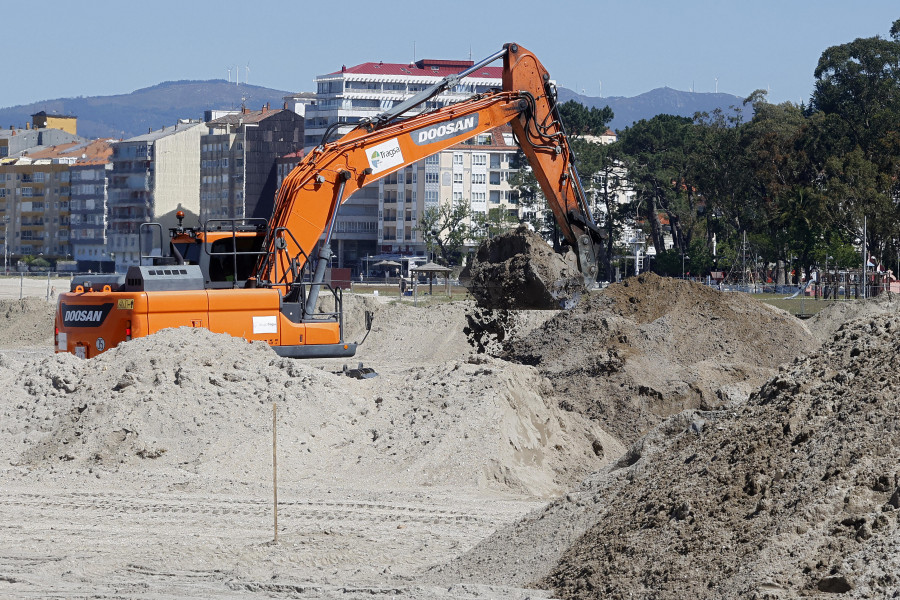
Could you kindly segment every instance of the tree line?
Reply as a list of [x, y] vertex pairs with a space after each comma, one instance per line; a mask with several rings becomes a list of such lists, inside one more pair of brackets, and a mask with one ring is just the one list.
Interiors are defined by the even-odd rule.
[[[900, 18], [890, 27], [890, 39], [875, 36], [828, 48], [822, 53], [815, 70], [815, 84], [808, 105], [767, 103], [765, 90], [754, 91], [739, 108], [698, 114], [693, 118], [665, 115], [639, 121], [619, 132], [617, 142], [603, 146], [588, 137], [602, 134], [612, 117], [611, 110], [590, 110], [572, 100], [559, 107], [586, 189], [597, 205], [595, 217], [608, 233], [607, 272], [612, 275], [614, 257], [624, 249], [614, 247], [625, 224], [637, 223], [656, 252], [654, 270], [667, 274], [681, 273], [683, 259], [691, 273], [743, 270], [748, 255], [776, 269], [775, 277], [796, 276], [827, 264], [842, 268], [860, 268], [862, 242], [884, 267], [897, 269], [900, 260], [900, 28]], [[523, 202], [535, 194], [536, 186], [526, 170], [513, 179]], [[552, 239], [553, 223], [537, 224]], [[670, 232], [674, 248], [666, 251], [663, 237]], [[626, 201], [620, 201], [623, 188], [629, 193]]]

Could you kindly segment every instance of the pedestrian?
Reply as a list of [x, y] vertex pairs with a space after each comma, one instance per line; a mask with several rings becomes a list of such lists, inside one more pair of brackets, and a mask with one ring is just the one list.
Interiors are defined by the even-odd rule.
[[406, 295], [407, 285], [405, 278], [401, 277], [399, 281], [400, 297], [401, 295], [401, 297]]

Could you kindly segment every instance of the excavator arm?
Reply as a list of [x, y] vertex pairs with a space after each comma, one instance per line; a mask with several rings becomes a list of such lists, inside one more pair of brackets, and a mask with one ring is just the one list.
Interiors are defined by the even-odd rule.
[[[316, 148], [285, 178], [279, 191], [257, 272], [259, 285], [290, 287], [308, 261], [317, 260], [313, 284], [321, 283], [326, 263], [331, 256], [330, 243], [340, 205], [361, 187], [458, 143], [510, 122], [520, 145], [528, 159], [566, 240], [578, 251], [579, 265], [587, 283], [595, 282], [601, 235], [590, 214], [556, 105], [555, 93], [547, 72], [534, 55], [516, 44], [506, 44], [503, 50], [461, 73], [447, 78], [391, 110], [362, 123], [338, 140]], [[403, 114], [454, 85], [464, 76], [501, 57], [503, 61], [503, 90], [478, 96], [434, 111], [401, 119]], [[317, 257], [311, 255], [320, 239], [322, 243]], [[316, 290], [310, 294], [310, 306], [314, 306]]]

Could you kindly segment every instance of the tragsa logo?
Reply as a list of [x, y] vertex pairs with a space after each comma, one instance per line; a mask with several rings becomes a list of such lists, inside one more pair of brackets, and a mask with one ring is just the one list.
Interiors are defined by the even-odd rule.
[[397, 138], [394, 138], [377, 145], [370, 149], [370, 153], [366, 155], [370, 166], [374, 174], [402, 165], [404, 161], [401, 149]]

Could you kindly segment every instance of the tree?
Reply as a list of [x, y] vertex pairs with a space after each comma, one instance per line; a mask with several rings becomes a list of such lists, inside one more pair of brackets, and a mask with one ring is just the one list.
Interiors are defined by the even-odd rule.
[[[669, 115], [658, 115], [649, 120], [641, 120], [622, 132], [622, 154], [636, 198], [635, 219], [642, 218], [650, 230], [651, 240], [658, 255], [665, 250], [662, 224], [659, 218], [660, 212], [667, 213], [675, 245], [686, 251], [690, 242], [692, 227], [682, 227], [682, 220], [692, 209], [694, 194], [693, 186], [687, 179], [687, 161], [686, 150], [693, 132], [690, 118]], [[683, 202], [675, 202], [680, 198]]]
[[440, 253], [440, 262], [446, 265], [459, 264], [462, 256], [462, 249], [472, 233], [469, 223], [471, 212], [466, 202], [455, 202], [453, 203], [444, 203], [437, 207], [429, 207], [425, 209], [420, 225], [426, 239], [429, 252], [433, 252], [436, 247]]
[[821, 186], [827, 190], [833, 203], [838, 205], [846, 227], [857, 231], [861, 230], [864, 215], [869, 223], [867, 246], [882, 254], [896, 252], [899, 242], [894, 225], [900, 217], [897, 200], [900, 196], [900, 131], [896, 125], [900, 120], [900, 19], [890, 27], [891, 40], [875, 36], [828, 48], [822, 54], [815, 70], [815, 89], [811, 99], [811, 110], [819, 115], [820, 126], [816, 139], [817, 161], [822, 173]]
[[574, 100], [570, 100], [558, 106], [560, 117], [568, 136], [576, 138], [587, 135], [600, 136], [607, 131], [609, 122], [614, 118], [614, 114], [609, 105], [601, 109], [594, 107], [589, 109], [582, 104]]

